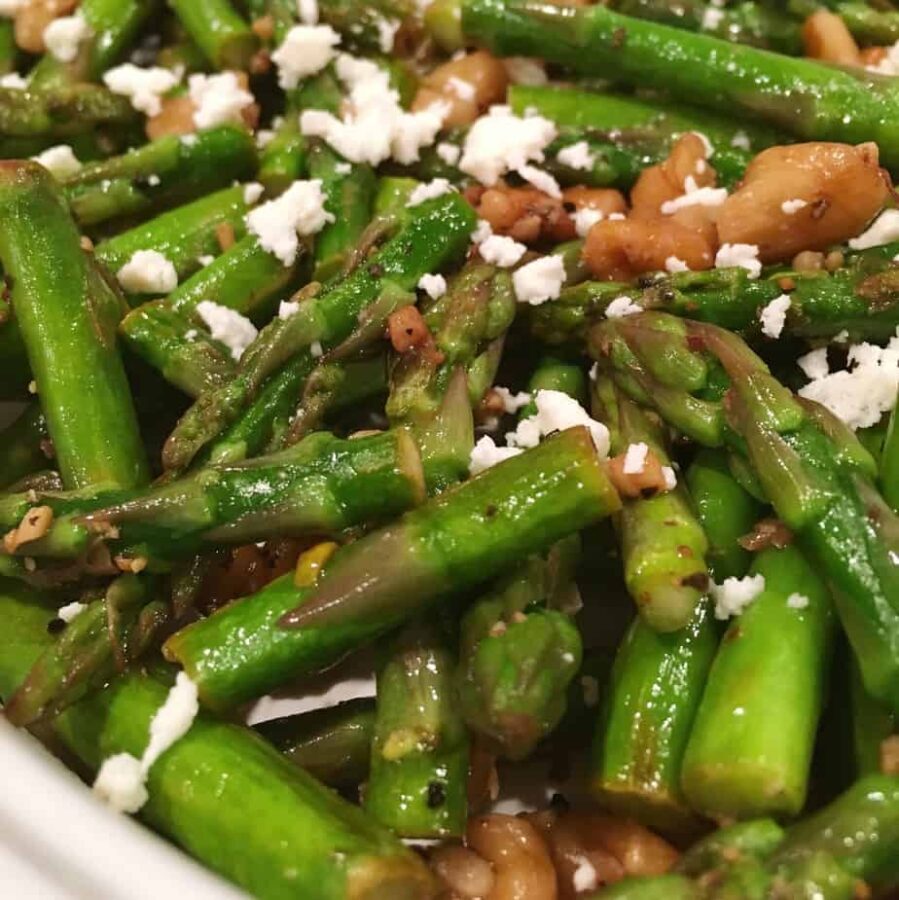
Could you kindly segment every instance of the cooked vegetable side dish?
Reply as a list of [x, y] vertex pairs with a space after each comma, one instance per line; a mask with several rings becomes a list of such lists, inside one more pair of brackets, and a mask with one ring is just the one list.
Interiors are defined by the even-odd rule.
[[97, 802], [136, 818], [210, 869], [262, 900], [855, 900], [895, 896], [899, 885], [899, 197], [899, 5], [887, 0], [696, 0], [0, 0], [0, 568], [0, 697], [6, 721], [29, 732], [82, 778]]

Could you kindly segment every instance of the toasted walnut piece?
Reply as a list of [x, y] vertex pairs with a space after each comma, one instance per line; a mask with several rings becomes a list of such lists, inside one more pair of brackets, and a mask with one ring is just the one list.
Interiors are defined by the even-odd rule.
[[621, 496], [629, 498], [649, 497], [668, 489], [661, 462], [654, 452], [650, 448], [645, 457], [642, 470], [637, 473], [624, 473], [625, 453], [610, 458], [607, 464], [607, 473], [614, 486]]
[[662, 204], [683, 195], [687, 179], [691, 177], [697, 188], [710, 187], [716, 184], [716, 172], [707, 162], [705, 142], [697, 134], [688, 133], [681, 136], [672, 147], [666, 160], [643, 171], [631, 191], [630, 195], [632, 214], [636, 217], [654, 217], [660, 214]]
[[806, 57], [843, 65], [856, 66], [860, 64], [860, 54], [858, 46], [841, 17], [825, 9], [819, 9], [806, 18], [802, 28], [802, 37]]
[[274, 37], [275, 25], [274, 17], [271, 15], [265, 15], [252, 21], [251, 26], [252, 31], [263, 41], [269, 41]]
[[217, 241], [222, 252], [229, 250], [236, 242], [236, 237], [233, 225], [228, 222], [222, 222], [217, 225], [214, 232]]
[[781, 520], [773, 518], [766, 518], [758, 521], [751, 532], [738, 539], [738, 543], [745, 549], [751, 552], [759, 552], [765, 549], [773, 547], [777, 549], [783, 549], [793, 542], [793, 534], [790, 530]]
[[876, 66], [886, 58], [889, 48], [887, 47], [876, 46], [862, 49], [859, 52], [859, 64], [863, 66]]
[[508, 78], [504, 64], [486, 51], [480, 50], [452, 60], [436, 68], [422, 79], [412, 105], [412, 111], [421, 111], [436, 102], [443, 102], [449, 104], [449, 112], [444, 123], [449, 127], [457, 127], [471, 124], [490, 106], [504, 101], [508, 84]]
[[40, 54], [46, 51], [43, 35], [47, 26], [57, 18], [70, 14], [79, 5], [79, 0], [31, 0], [16, 13], [14, 24], [14, 35], [17, 46], [28, 53]]
[[11, 554], [16, 552], [20, 546], [43, 537], [51, 527], [54, 516], [52, 509], [48, 506], [37, 506], [27, 511], [18, 526], [5, 534], [3, 538], [3, 546], [6, 553]]
[[120, 571], [133, 574], [137, 574], [146, 569], [148, 562], [147, 558], [139, 556], [137, 557], [129, 557], [120, 555], [113, 558], [115, 565]]
[[430, 861], [431, 868], [453, 895], [461, 900], [477, 900], [488, 896], [493, 889], [494, 883], [493, 869], [489, 862], [470, 849], [457, 845], [439, 847], [431, 854]]
[[495, 234], [505, 235], [525, 244], [532, 244], [542, 241], [560, 242], [573, 239], [576, 235], [575, 225], [562, 199], [553, 198], [534, 188], [528, 187], [514, 188], [501, 183], [494, 187], [471, 193], [479, 217], [489, 222]]
[[602, 280], [627, 281], [645, 272], [665, 271], [666, 260], [675, 256], [694, 271], [709, 269], [713, 265], [717, 244], [713, 239], [714, 228], [700, 230], [683, 224], [679, 216], [651, 219], [603, 220], [593, 226], [586, 238], [583, 251], [583, 259], [595, 277]]
[[[727, 198], [716, 219], [721, 243], [758, 245], [760, 259], [766, 263], [789, 260], [802, 250], [823, 250], [858, 234], [881, 209], [889, 195], [889, 183], [879, 166], [877, 145], [871, 143], [856, 145], [814, 142], [769, 148], [757, 155], [747, 168], [741, 187]], [[783, 204], [802, 199], [806, 205], [791, 212], [784, 211]]]
[[791, 267], [797, 271], [820, 271], [824, 266], [825, 254], [815, 251], [801, 251], [791, 260]]
[[626, 199], [620, 191], [610, 188], [593, 188], [582, 186], [569, 187], [563, 191], [563, 203], [572, 204], [578, 210], [586, 208], [597, 210], [608, 216], [612, 214], [626, 214], [628, 209]]
[[148, 139], [155, 140], [170, 135], [186, 135], [194, 133], [196, 129], [193, 117], [195, 108], [187, 94], [182, 96], [162, 98], [160, 112], [156, 115], [147, 119], [145, 130]]

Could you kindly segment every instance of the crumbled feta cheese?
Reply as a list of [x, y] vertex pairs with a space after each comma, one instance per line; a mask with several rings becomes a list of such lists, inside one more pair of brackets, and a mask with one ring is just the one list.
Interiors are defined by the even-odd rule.
[[681, 209], [693, 206], [716, 207], [722, 205], [729, 195], [725, 188], [699, 187], [692, 176], [687, 176], [684, 183], [685, 193], [671, 200], [663, 202], [660, 209], [663, 214], [670, 215]]
[[258, 207], [246, 215], [246, 223], [249, 231], [259, 239], [260, 246], [281, 260], [285, 266], [291, 266], [295, 262], [299, 246], [299, 236], [308, 236], [319, 232], [325, 224], [335, 221], [334, 216], [325, 209], [326, 198], [322, 190], [322, 181], [316, 180], [296, 181], [280, 196]]
[[622, 295], [612, 300], [606, 308], [605, 312], [606, 318], [618, 318], [639, 313], [643, 311], [642, 307], [627, 296]]
[[775, 339], [780, 337], [786, 322], [786, 317], [791, 305], [791, 300], [789, 294], [782, 294], [769, 302], [760, 312], [759, 316], [762, 334]]
[[799, 593], [791, 593], [787, 599], [787, 606], [792, 609], [802, 610], [808, 607], [810, 602], [808, 597]]
[[849, 339], [849, 334], [846, 329], [842, 329], [842, 330], [832, 337], [832, 342], [837, 344], [848, 343]]
[[572, 883], [574, 891], [579, 894], [585, 892], [595, 890], [598, 884], [598, 876], [596, 870], [590, 861], [586, 856], [578, 856], [573, 860], [577, 864], [572, 876]]
[[190, 342], [194, 342], [198, 336], [198, 330], [193, 328], [187, 330], [184, 335], [185, 340]]
[[185, 134], [180, 138], [181, 142], [184, 146], [191, 147], [196, 146], [198, 139], [196, 134]]
[[16, 14], [31, 0], [0, 0], [0, 17], [7, 18], [15, 18]]
[[161, 179], [159, 175], [154, 173], [147, 176], [146, 180], [148, 185], [152, 187], [155, 187], [161, 184]]
[[109, 90], [116, 94], [128, 97], [133, 107], [151, 117], [158, 115], [162, 108], [161, 97], [177, 85], [181, 79], [169, 69], [158, 67], [142, 68], [130, 63], [126, 63], [110, 69], [104, 73], [103, 80]]
[[215, 256], [208, 254], [204, 255], [197, 257], [198, 263], [203, 267], [207, 267], [215, 261]]
[[545, 149], [557, 135], [556, 126], [549, 120], [540, 116], [519, 117], [512, 114], [508, 107], [493, 107], [488, 115], [482, 116], [471, 126], [466, 137], [459, 168], [487, 186], [494, 186], [500, 177], [510, 171], [520, 170], [531, 161], [543, 162]]
[[517, 301], [536, 306], [559, 297], [566, 275], [564, 263], [560, 256], [551, 255], [534, 260], [515, 271], [513, 275], [513, 285]]
[[513, 395], [508, 388], [501, 386], [497, 386], [492, 389], [502, 399], [504, 411], [508, 414], [515, 414], [520, 409], [531, 402], [531, 395], [526, 392], [519, 392]]
[[899, 209], [887, 209], [881, 213], [875, 221], [859, 236], [848, 241], [849, 248], [856, 250], [862, 250], [899, 240]]
[[210, 75], [200, 73], [191, 75], [188, 80], [188, 87], [190, 99], [194, 106], [193, 122], [201, 130], [228, 123], [242, 123], [242, 110], [254, 103], [253, 95], [240, 86], [236, 73], [229, 71]]
[[595, 224], [603, 220], [604, 214], [602, 211], [588, 206], [584, 206], [577, 210], [572, 214], [572, 218], [575, 224], [576, 231], [579, 237], [586, 237]]
[[490, 223], [483, 219], [479, 219], [475, 228], [471, 235], [471, 241], [476, 244], [481, 244], [494, 234], [493, 233]]
[[389, 20], [380, 16], [376, 21], [376, 26], [378, 31], [379, 47], [384, 54], [390, 54], [393, 50], [395, 37], [402, 23], [398, 20]]
[[77, 159], [70, 145], [59, 145], [47, 149], [31, 159], [40, 164], [57, 178], [64, 179], [76, 173], [82, 168], [82, 163]]
[[25, 78], [17, 72], [12, 72], [0, 76], [0, 88], [9, 89], [18, 89], [23, 90], [27, 88], [28, 84]]
[[417, 185], [411, 193], [408, 201], [406, 207], [414, 207], [427, 201], [455, 191], [455, 189], [447, 179], [443, 178], [436, 178], [428, 182]]
[[474, 476], [497, 464], [522, 453], [521, 449], [514, 447], [503, 447], [497, 446], [492, 438], [485, 435], [479, 439], [470, 453], [469, 473]]
[[543, 170], [531, 165], [524, 165], [517, 170], [519, 176], [536, 188], [549, 196], [557, 199], [561, 198], [562, 194], [560, 186], [554, 177]]
[[474, 100], [476, 93], [475, 86], [470, 82], [455, 76], [451, 76], [447, 81], [447, 86], [451, 92], [455, 94], [460, 99], [464, 101], [469, 101]]
[[801, 209], [808, 205], [807, 201], [800, 198], [787, 200], [782, 202], [781, 207], [782, 212], [788, 215], [793, 215]]
[[263, 149], [269, 145], [276, 137], [276, 132], [271, 129], [261, 129], [256, 132], [255, 138], [256, 140], [256, 145], [259, 149]]
[[178, 277], [174, 265], [162, 254], [154, 250], [141, 250], [135, 252], [130, 259], [117, 273], [117, 279], [124, 290], [129, 293], [168, 294], [177, 287]]
[[323, 70], [336, 57], [335, 49], [341, 42], [340, 35], [328, 25], [296, 25], [291, 28], [278, 48], [272, 52], [271, 57], [278, 70], [278, 83], [281, 88], [287, 90], [295, 88], [300, 81]]
[[666, 491], [673, 491], [677, 486], [677, 477], [674, 468], [670, 466], [662, 466], [661, 469], [665, 484]]
[[445, 295], [447, 288], [447, 283], [445, 277], [439, 274], [426, 274], [421, 277], [416, 287], [426, 292], [431, 299], [436, 300]]
[[710, 592], [715, 604], [715, 617], [720, 620], [725, 620], [730, 617], [739, 615], [765, 590], [765, 579], [762, 574], [748, 575], [742, 578], [729, 577], [720, 585], [713, 582], [710, 585]]
[[244, 203], [249, 206], [257, 203], [264, 193], [264, 188], [262, 184], [255, 182], [251, 182], [244, 185], [243, 194]]
[[446, 102], [437, 102], [420, 111], [407, 113], [401, 106], [398, 92], [391, 87], [388, 74], [372, 62], [341, 54], [336, 61], [336, 73], [348, 89], [348, 94], [344, 101], [342, 119], [322, 110], [304, 110], [299, 118], [303, 135], [320, 137], [347, 159], [353, 162], [377, 165], [391, 157], [401, 164], [409, 164], [419, 159], [421, 148], [433, 144], [450, 109]]
[[54, 57], [62, 62], [72, 62], [78, 54], [80, 44], [93, 33], [80, 11], [72, 15], [58, 18], [50, 22], [43, 31], [43, 41], [48, 51]]
[[822, 378], [829, 374], [829, 366], [826, 346], [811, 351], [797, 359], [797, 364], [809, 380], [814, 380]]
[[724, 11], [710, 4], [703, 11], [701, 22], [702, 30], [713, 31], [717, 30], [724, 18]]
[[588, 377], [591, 383], [595, 383], [598, 379], [599, 375], [599, 364], [595, 361], [591, 366], [588, 373]]
[[313, 358], [317, 359], [323, 356], [324, 352], [323, 347], [320, 341], [313, 341], [310, 345], [309, 350], [310, 354]]
[[146, 780], [152, 766], [164, 753], [187, 733], [199, 711], [197, 685], [183, 672], [179, 673], [162, 706], [158, 709], [150, 723], [148, 743], [140, 759], [126, 753], [115, 754], [103, 761], [92, 788], [108, 806], [120, 812], [136, 813], [148, 799]]
[[635, 444], [630, 444], [627, 448], [622, 468], [623, 474], [641, 474], [644, 470], [649, 448], [645, 442], [640, 442]]
[[221, 342], [229, 349], [234, 360], [239, 361], [245, 350], [257, 337], [258, 331], [251, 321], [234, 310], [211, 301], [205, 300], [197, 304], [196, 313], [208, 327], [213, 338]]
[[485, 262], [503, 268], [510, 268], [519, 262], [527, 250], [526, 246], [507, 236], [491, 235], [478, 245], [478, 251]]
[[743, 131], [738, 131], [733, 136], [731, 142], [731, 146], [737, 149], [741, 149], [747, 151], [751, 151], [751, 142], [747, 133]]
[[319, 11], [318, 0], [297, 0], [297, 10], [300, 21], [306, 25], [316, 25], [319, 20]]
[[67, 623], [69, 623], [87, 609], [87, 604], [76, 601], [65, 605], [57, 610], [57, 617]]
[[279, 305], [278, 314], [279, 319], [284, 320], [289, 318], [298, 312], [301, 304], [297, 301], [281, 301]]
[[501, 60], [506, 70], [506, 74], [512, 83], [527, 86], [540, 86], [547, 83], [548, 77], [542, 60], [528, 57], [508, 57]]
[[593, 419], [576, 400], [563, 392], [551, 390], [539, 390], [533, 398], [537, 410], [536, 414], [519, 422], [516, 430], [505, 435], [508, 446], [527, 448], [536, 446], [541, 438], [554, 432], [578, 426], [586, 426], [592, 435], [598, 454], [602, 457], [607, 457], [609, 448], [609, 432], [605, 425]]
[[741, 267], [747, 270], [751, 279], [758, 277], [761, 272], [761, 263], [758, 258], [758, 246], [749, 244], [735, 244], [725, 243], [719, 249], [716, 255], [715, 262], [715, 268]]
[[[832, 373], [827, 372], [812, 380], [798, 391], [800, 396], [819, 402], [851, 428], [855, 429], [869, 427], [877, 423], [883, 414], [894, 408], [899, 388], [899, 337], [893, 337], [885, 348], [865, 343], [850, 346], [848, 353], [848, 368]], [[808, 362], [816, 373], [827, 365], [826, 357]]]
[[439, 158], [445, 163], [450, 166], [456, 166], [461, 156], [461, 148], [454, 144], [447, 142], [442, 142], [436, 145], [436, 152]]
[[580, 141], [564, 148], [557, 153], [557, 161], [561, 164], [575, 170], [590, 170], [595, 162], [595, 157], [586, 141]]
[[688, 265], [682, 260], [676, 256], [673, 255], [666, 258], [664, 265], [666, 271], [673, 274], [675, 273], [686, 272], [690, 271]]

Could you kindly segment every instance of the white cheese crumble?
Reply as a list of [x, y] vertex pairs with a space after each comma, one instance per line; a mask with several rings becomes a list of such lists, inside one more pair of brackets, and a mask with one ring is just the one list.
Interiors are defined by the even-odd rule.
[[445, 277], [439, 274], [425, 274], [419, 280], [417, 287], [425, 292], [431, 299], [436, 300], [445, 295], [447, 288], [447, 283]]
[[12, 72], [0, 76], [0, 88], [11, 89], [16, 89], [23, 90], [27, 88], [28, 84], [27, 80], [20, 74], [16, 72]]
[[337, 74], [348, 89], [341, 119], [323, 110], [304, 110], [300, 116], [300, 127], [303, 135], [323, 138], [331, 147], [352, 162], [378, 165], [391, 157], [401, 164], [409, 164], [419, 159], [421, 148], [433, 144], [450, 109], [446, 102], [437, 102], [418, 112], [406, 112], [401, 106], [398, 92], [390, 87], [389, 74], [372, 62], [340, 54], [335, 65]]
[[162, 108], [162, 96], [176, 86], [181, 79], [169, 69], [158, 67], [142, 68], [130, 63], [126, 63], [110, 69], [103, 74], [103, 81], [112, 93], [127, 97], [135, 109], [151, 117], [158, 115]]
[[631, 315], [639, 313], [643, 311], [642, 307], [627, 296], [622, 295], [612, 300], [606, 308], [605, 315], [608, 318], [617, 318]]
[[136, 813], [147, 801], [146, 779], [153, 764], [169, 749], [188, 732], [199, 710], [197, 687], [184, 672], [179, 672], [174, 685], [150, 722], [148, 743], [140, 759], [126, 753], [119, 753], [104, 760], [93, 784], [93, 790], [109, 806], [119, 812]]
[[586, 237], [595, 224], [604, 219], [604, 213], [600, 210], [588, 206], [584, 206], [576, 210], [572, 215], [576, 231], [579, 237]]
[[228, 123], [240, 124], [242, 120], [242, 111], [254, 102], [253, 95], [240, 86], [236, 73], [229, 70], [218, 74], [208, 75], [200, 73], [191, 75], [188, 80], [188, 88], [190, 99], [194, 106], [193, 121], [197, 128], [202, 130]]
[[808, 205], [807, 201], [800, 198], [796, 198], [794, 199], [786, 200], [782, 202], [781, 207], [782, 212], [787, 215], [795, 215], [800, 210]]
[[324, 350], [322, 345], [320, 341], [313, 341], [310, 345], [309, 350], [310, 354], [314, 359], [318, 359], [324, 355]]
[[792, 609], [802, 610], [808, 607], [810, 602], [808, 597], [799, 593], [791, 593], [787, 599], [787, 606]]
[[437, 156], [445, 163], [450, 166], [456, 166], [461, 156], [461, 148], [454, 144], [447, 142], [439, 142], [436, 147]]
[[455, 191], [455, 189], [447, 179], [443, 178], [435, 178], [429, 182], [418, 184], [413, 190], [410, 195], [406, 205], [408, 207], [415, 207], [427, 201]]
[[318, 0], [297, 0], [297, 10], [300, 21], [304, 24], [309, 25], [314, 25], [318, 23], [319, 19], [319, 11]]
[[505, 106], [493, 106], [487, 115], [481, 117], [470, 128], [465, 140], [459, 168], [487, 186], [493, 186], [506, 172], [520, 170], [531, 161], [543, 162], [546, 148], [557, 135], [557, 129], [553, 122], [541, 116], [517, 117]]
[[69, 623], [87, 609], [87, 604], [75, 601], [61, 607], [57, 611], [57, 617], [67, 623]]
[[197, 304], [196, 312], [208, 328], [213, 338], [219, 341], [229, 349], [234, 360], [239, 361], [247, 347], [254, 341], [258, 334], [257, 330], [250, 320], [234, 310], [211, 301], [205, 300]]
[[668, 273], [673, 273], [671, 274], [691, 271], [690, 270], [687, 264], [677, 256], [672, 255], [666, 258], [664, 263], [665, 269]]
[[595, 868], [586, 856], [577, 856], [574, 861], [578, 864], [572, 875], [572, 885], [576, 893], [581, 893], [595, 890], [598, 884], [598, 876]]
[[82, 163], [77, 159], [70, 145], [58, 145], [48, 149], [31, 158], [50, 172], [55, 178], [64, 179], [75, 174], [82, 168]]
[[256, 204], [265, 191], [263, 185], [257, 182], [250, 182], [244, 185], [243, 194], [244, 203], [249, 206]]
[[91, 36], [92, 32], [87, 22], [79, 11], [73, 15], [57, 18], [50, 22], [43, 31], [43, 41], [51, 55], [62, 62], [72, 62], [78, 54], [80, 43]]
[[476, 475], [497, 464], [524, 452], [516, 447], [499, 447], [490, 436], [485, 435], [478, 440], [470, 454], [469, 471], [472, 476]]
[[280, 259], [285, 266], [294, 265], [299, 247], [299, 237], [317, 233], [328, 223], [335, 221], [334, 216], [325, 209], [325, 197], [320, 179], [304, 181], [296, 181], [282, 195], [258, 207], [246, 215], [246, 223], [249, 231], [257, 237], [262, 248]]
[[819, 379], [825, 377], [829, 372], [828, 356], [826, 347], [822, 347], [811, 351], [797, 359], [797, 364], [809, 380]]
[[524, 165], [517, 170], [518, 175], [538, 190], [556, 199], [560, 199], [562, 196], [561, 188], [555, 178], [547, 172], [531, 165]]
[[639, 474], [644, 471], [649, 448], [645, 442], [638, 443], [629, 445], [626, 450], [622, 468], [623, 474]]
[[478, 245], [478, 251], [485, 262], [503, 268], [510, 268], [519, 262], [527, 250], [526, 246], [507, 236], [491, 235]]
[[493, 233], [492, 228], [489, 222], [483, 219], [479, 219], [471, 235], [472, 243], [479, 244], [487, 240]]
[[560, 256], [551, 255], [534, 260], [513, 272], [513, 285], [517, 301], [535, 306], [559, 297], [566, 277], [564, 262]]
[[809, 360], [803, 358], [816, 377], [798, 391], [800, 396], [820, 403], [852, 429], [865, 428], [876, 424], [883, 414], [894, 408], [899, 388], [899, 337], [892, 337], [886, 347], [863, 343], [851, 346], [848, 351], [847, 369], [829, 373], [825, 355]]
[[856, 250], [862, 250], [899, 240], [899, 209], [887, 209], [881, 213], [875, 221], [859, 236], [848, 241], [849, 248]]
[[381, 17], [376, 20], [380, 50], [385, 54], [390, 54], [393, 50], [395, 37], [402, 23], [398, 20], [391, 20]]
[[548, 83], [548, 77], [542, 60], [528, 57], [508, 57], [501, 60], [510, 81], [515, 84], [530, 86], [540, 86]]
[[197, 257], [197, 262], [203, 267], [207, 267], [215, 261], [215, 256], [208, 254]]
[[786, 322], [786, 317], [791, 305], [791, 300], [789, 294], [782, 294], [769, 302], [760, 312], [759, 316], [762, 333], [771, 338], [778, 339], [782, 333]]
[[519, 410], [531, 402], [531, 395], [526, 392], [519, 392], [513, 395], [508, 388], [501, 386], [497, 386], [492, 389], [502, 399], [504, 411], [508, 414], [515, 414]]
[[721, 268], [738, 267], [746, 269], [751, 279], [757, 278], [761, 272], [761, 263], [758, 257], [758, 245], [737, 243], [737, 244], [724, 243], [717, 252], [715, 259], [715, 268]]
[[675, 489], [677, 485], [677, 477], [674, 468], [670, 466], [662, 466], [661, 469], [665, 484], [666, 491], [671, 491]]
[[663, 202], [660, 209], [664, 215], [670, 215], [681, 209], [693, 206], [716, 207], [722, 205], [728, 197], [728, 193], [725, 188], [699, 187], [692, 175], [686, 177], [684, 184], [684, 194], [671, 200]]
[[539, 390], [533, 398], [537, 410], [536, 414], [519, 422], [515, 431], [505, 434], [508, 446], [526, 448], [537, 446], [541, 438], [554, 432], [578, 426], [585, 426], [589, 429], [598, 453], [603, 458], [608, 455], [609, 445], [609, 432], [605, 425], [591, 418], [584, 408], [574, 399], [563, 392], [551, 390]]
[[736, 132], [731, 140], [731, 146], [737, 149], [741, 149], [747, 151], [751, 151], [751, 142], [747, 133], [743, 131]]
[[279, 305], [278, 314], [278, 319], [285, 320], [295, 315], [299, 310], [301, 304], [297, 301], [281, 301]]
[[701, 26], [703, 30], [709, 31], [713, 31], [717, 30], [724, 18], [724, 11], [713, 4], [710, 4], [704, 9], [701, 21]]
[[135, 252], [127, 263], [120, 268], [116, 277], [123, 289], [129, 293], [168, 294], [177, 287], [178, 277], [174, 265], [162, 254], [154, 250], [141, 250]]
[[347, 162], [340, 162], [335, 165], [334, 169], [337, 174], [342, 175], [347, 175], [351, 174], [352, 170], [352, 165]]
[[272, 52], [271, 58], [278, 70], [278, 83], [281, 88], [287, 90], [295, 88], [302, 79], [317, 73], [327, 66], [336, 57], [335, 49], [341, 42], [340, 35], [328, 25], [296, 25], [291, 28], [278, 48]]
[[725, 620], [731, 617], [740, 615], [765, 589], [765, 579], [762, 574], [748, 575], [742, 578], [729, 577], [720, 585], [713, 582], [710, 585], [710, 592], [715, 604], [715, 617], [720, 620]]
[[559, 163], [575, 170], [590, 170], [595, 162], [595, 157], [586, 141], [580, 141], [566, 147], [559, 151], [556, 158]]

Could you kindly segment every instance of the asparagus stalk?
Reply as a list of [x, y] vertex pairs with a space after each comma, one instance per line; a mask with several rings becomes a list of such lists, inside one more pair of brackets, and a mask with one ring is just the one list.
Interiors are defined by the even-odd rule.
[[372, 738], [375, 724], [375, 704], [373, 699], [361, 698], [300, 714], [266, 722], [255, 726], [255, 730], [268, 740], [290, 761], [323, 783], [336, 788], [352, 788], [362, 783], [369, 774]]
[[237, 12], [230, 0], [170, 0], [170, 5], [189, 36], [203, 52], [207, 59], [215, 68], [248, 70], [251, 59], [258, 48], [258, 39], [249, 26]]
[[890, 77], [866, 72], [844, 72], [816, 62], [788, 57], [619, 14], [602, 5], [569, 9], [526, 0], [462, 0], [462, 29], [468, 38], [502, 56], [538, 56], [584, 75], [610, 77], [625, 84], [664, 90], [676, 98], [730, 114], [737, 112], [783, 127], [801, 139], [849, 142], [877, 141], [887, 166], [898, 163], [896, 123], [899, 118], [889, 112], [899, 104], [899, 89]]
[[745, 859], [766, 860], [783, 841], [784, 829], [769, 817], [751, 820], [720, 828], [691, 846], [679, 859], [675, 868], [678, 873], [694, 878], [702, 877]]
[[[750, 573], [764, 577], [764, 591], [729, 627], [712, 666], [684, 756], [681, 777], [682, 787], [692, 806], [710, 815], [743, 818], [768, 815], [797, 815], [805, 804], [812, 751], [822, 705], [832, 632], [832, 613], [827, 588], [797, 549], [790, 547], [781, 550], [767, 549], [757, 556]], [[806, 605], [794, 609], [792, 602]]]
[[226, 125], [200, 132], [190, 143], [173, 134], [128, 151], [123, 155], [87, 164], [64, 181], [64, 192], [76, 218], [82, 226], [91, 226], [125, 216], [144, 216], [204, 195], [250, 176], [256, 169], [256, 151], [252, 136], [244, 129]]
[[892, 9], [884, 10], [878, 9], [865, 2], [841, 2], [834, 5], [834, 10], [842, 19], [857, 41], [864, 45], [890, 45], [899, 39], [899, 12]]
[[371, 746], [371, 770], [364, 794], [363, 807], [368, 813], [400, 837], [415, 838], [461, 837], [465, 830], [467, 814], [468, 736], [461, 715], [455, 704], [452, 679], [455, 660], [433, 626], [412, 623], [398, 637], [377, 677], [377, 708]]
[[[437, 600], [490, 578], [522, 557], [546, 548], [555, 541], [618, 508], [619, 502], [598, 461], [588, 431], [578, 428], [561, 433], [533, 449], [430, 501], [392, 526], [375, 532], [336, 554], [323, 581], [311, 589], [298, 589], [283, 578], [253, 597], [234, 604], [172, 636], [165, 645], [167, 656], [180, 662], [199, 686], [204, 703], [222, 709], [261, 694], [288, 679], [324, 667], [346, 652], [383, 634]], [[234, 641], [235, 634], [247, 635], [247, 640]], [[304, 612], [307, 622], [297, 621]]]
[[0, 207], [3, 223], [0, 233], [0, 260], [11, 284], [12, 304], [26, 347], [61, 474], [69, 489], [97, 483], [132, 488], [147, 479], [146, 465], [128, 385], [116, 346], [115, 327], [119, 303], [103, 276], [81, 247], [79, 233], [51, 176], [38, 165], [27, 163], [0, 163]]
[[8, 489], [10, 485], [31, 474], [47, 467], [53, 456], [52, 443], [48, 440], [46, 421], [39, 404], [33, 401], [19, 415], [16, 419], [0, 432], [0, 488]]
[[845, 330], [853, 341], [889, 339], [899, 324], [899, 298], [893, 285], [895, 268], [893, 258], [899, 250], [897, 243], [858, 252], [846, 251], [846, 264], [833, 272], [798, 272], [780, 267], [768, 270], [759, 280], [748, 279], [745, 269], [717, 269], [701, 272], [660, 275], [647, 287], [611, 282], [588, 282], [564, 288], [559, 299], [531, 309], [529, 322], [533, 333], [542, 340], [555, 344], [582, 338], [586, 331], [604, 317], [605, 309], [613, 299], [625, 295], [645, 309], [658, 310], [705, 321], [755, 337], [759, 332], [758, 311], [784, 292], [782, 285], [790, 281], [796, 286], [790, 293], [791, 304], [785, 324], [785, 333], [808, 339], [831, 337]]
[[850, 662], [849, 681], [849, 702], [851, 714], [851, 737], [856, 775], [860, 777], [879, 772], [881, 768], [881, 742], [896, 733], [896, 719], [894, 714], [885, 706], [870, 696], [864, 686], [857, 662], [853, 658]]

